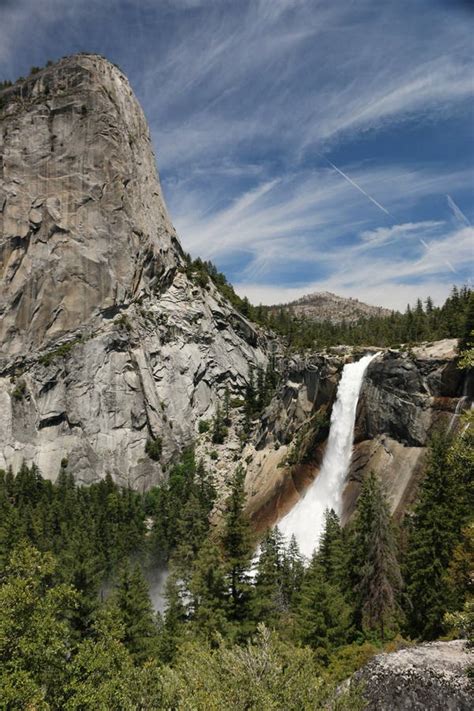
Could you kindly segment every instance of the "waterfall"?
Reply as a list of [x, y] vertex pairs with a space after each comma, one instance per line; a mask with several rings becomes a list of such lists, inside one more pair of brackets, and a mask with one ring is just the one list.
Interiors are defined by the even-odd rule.
[[329, 436], [325, 453], [319, 474], [304, 496], [280, 522], [278, 527], [288, 541], [293, 534], [303, 555], [310, 557], [318, 542], [324, 523], [324, 513], [327, 508], [332, 508], [340, 516], [343, 490], [352, 455], [355, 418], [359, 394], [365, 372], [369, 364], [378, 354], [370, 354], [353, 363], [346, 364], [343, 370], [331, 416]]
[[454, 412], [450, 420], [449, 425], [447, 430], [448, 434], [452, 432], [455, 424], [459, 418], [462, 413], [466, 410], [474, 408], [474, 402], [473, 404], [468, 396], [468, 376], [466, 376], [464, 383], [462, 395], [459, 399]]

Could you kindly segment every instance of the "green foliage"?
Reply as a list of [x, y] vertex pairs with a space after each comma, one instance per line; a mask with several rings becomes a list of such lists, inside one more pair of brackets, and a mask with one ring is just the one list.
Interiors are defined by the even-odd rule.
[[379, 629], [382, 642], [388, 629], [392, 634], [396, 629], [400, 610], [399, 599], [402, 586], [402, 579], [397, 556], [397, 550], [390, 515], [388, 502], [380, 480], [374, 473], [370, 473], [363, 483], [357, 504], [352, 545], [352, 559], [351, 564], [356, 593], [355, 600], [356, 609], [363, 628], [370, 630]]
[[150, 490], [145, 496], [145, 509], [154, 521], [149, 541], [150, 562], [153, 567], [159, 567], [168, 562], [172, 551], [178, 548], [178, 542], [182, 568], [189, 568], [189, 555], [194, 555], [201, 543], [209, 528], [209, 516], [214, 504], [216, 493], [212, 475], [206, 470], [201, 462], [196, 462], [193, 449], [190, 449], [183, 453], [181, 461], [170, 470], [167, 482]]
[[26, 393], [26, 384], [24, 380], [18, 380], [14, 389], [12, 392], [12, 396], [15, 400], [20, 401], [23, 399]]
[[44, 699], [52, 699], [57, 707], [59, 703], [58, 693], [65, 681], [64, 668], [73, 648], [73, 636], [69, 621], [77, 601], [77, 594], [71, 586], [54, 584], [55, 560], [50, 553], [43, 554], [25, 542], [12, 551], [11, 557], [2, 577], [0, 591], [0, 665], [8, 690], [10, 708], [20, 708], [22, 704], [42, 703]]
[[228, 591], [226, 581], [227, 570], [219, 546], [210, 539], [206, 539], [199, 552], [194, 563], [192, 576], [189, 587], [192, 598], [192, 615], [193, 625], [198, 636], [202, 636], [209, 641], [214, 640], [217, 632], [223, 635], [228, 632]]
[[158, 629], [148, 593], [148, 588], [139, 564], [131, 567], [127, 560], [122, 567], [112, 599], [116, 606], [123, 624], [123, 641], [128, 650], [135, 661], [142, 663], [155, 656], [158, 645]]
[[76, 338], [66, 343], [62, 344], [53, 350], [39, 357], [38, 362], [43, 365], [48, 366], [57, 360], [62, 358], [66, 358], [70, 353], [76, 344], [77, 345], [82, 339], [80, 338]]
[[212, 422], [212, 442], [215, 444], [222, 444], [225, 440], [227, 436], [228, 432], [227, 427], [225, 423], [225, 418], [220, 405], [218, 405], [216, 411], [215, 415]]
[[341, 591], [346, 587], [347, 579], [347, 557], [348, 553], [343, 538], [339, 518], [332, 508], [325, 511], [325, 523], [320, 542], [317, 559], [322, 568], [325, 580], [330, 584], [338, 587]]
[[302, 425], [298, 431], [284, 463], [288, 466], [292, 466], [310, 461], [314, 453], [315, 448], [327, 438], [329, 431], [329, 419], [325, 410], [322, 408], [307, 421]]
[[210, 424], [208, 420], [202, 419], [199, 422], [198, 426], [198, 430], [200, 434], [204, 434], [210, 430]]
[[148, 438], [145, 445], [145, 453], [154, 461], [160, 461], [162, 452], [162, 440], [160, 436]]
[[428, 456], [425, 478], [422, 483], [409, 534], [409, 546], [406, 563], [406, 574], [409, 603], [407, 611], [409, 632], [414, 636], [432, 640], [443, 631], [443, 615], [450, 610], [450, 586], [446, 580], [456, 547], [461, 542], [463, 529], [472, 516], [474, 498], [473, 494], [474, 468], [474, 436], [472, 428], [468, 428], [452, 443], [440, 434], [433, 437]]
[[316, 555], [305, 574], [296, 611], [296, 628], [297, 638], [303, 643], [312, 647], [321, 661], [327, 664], [333, 650], [347, 642], [351, 625], [352, 610], [345, 600], [343, 595], [338, 587], [327, 582], [323, 569]]
[[[245, 508], [245, 471], [237, 468], [219, 521], [214, 520], [216, 493], [212, 477], [190, 448], [170, 471], [168, 480], [143, 495], [117, 486], [110, 477], [87, 487], [77, 487], [64, 459], [56, 483], [44, 480], [36, 467], [23, 466], [15, 477], [11, 471], [0, 472], [0, 680], [5, 708], [66, 709], [220, 709], [231, 703], [234, 709], [274, 709], [363, 708], [361, 697], [354, 691], [335, 699], [334, 688], [374, 654], [399, 623], [400, 578], [391, 520], [381, 484], [373, 475], [364, 482], [353, 524], [342, 529], [334, 511], [327, 511], [319, 549], [306, 566], [294, 539], [286, 546], [277, 528], [264, 535], [255, 577], [251, 574], [255, 543]], [[453, 442], [434, 437], [417, 505], [400, 535], [408, 586], [405, 603], [409, 631], [418, 636], [433, 637], [437, 630], [472, 636], [472, 521], [474, 450], [469, 416]], [[169, 569], [166, 591], [167, 607], [163, 617], [154, 615], [145, 581], [147, 566]], [[254, 372], [254, 403], [265, 379]], [[404, 641], [395, 638], [388, 650]]]
[[[173, 670], [169, 672], [165, 683], [168, 708], [194, 709], [198, 711], [219, 711], [230, 706], [237, 711], [272, 711], [279, 708], [288, 711], [301, 711], [327, 708], [328, 697], [332, 695], [333, 689], [322, 681], [310, 650], [280, 641], [277, 636], [261, 625], [255, 638], [244, 646], [228, 646], [222, 638], [215, 649], [195, 642], [184, 645]], [[338, 708], [355, 710], [362, 707], [356, 691], [342, 697]]]
[[240, 466], [236, 471], [230, 487], [230, 493], [226, 501], [224, 515], [224, 523], [221, 541], [222, 545], [223, 555], [228, 567], [227, 575], [229, 594], [229, 619], [241, 628], [247, 622], [251, 619], [250, 610], [252, 591], [252, 587], [250, 583], [249, 570], [254, 547], [252, 533], [249, 521], [244, 512], [245, 496], [244, 486], [245, 478], [245, 472]]
[[123, 328], [127, 331], [130, 332], [132, 328], [132, 326], [128, 317], [126, 314], [121, 314], [115, 319], [114, 323], [120, 327], [118, 328]]
[[288, 602], [285, 598], [284, 577], [285, 570], [284, 563], [284, 542], [281, 534], [278, 528], [268, 531], [260, 546], [260, 552], [255, 581], [255, 593], [253, 603], [253, 615], [256, 620], [263, 622], [269, 627], [274, 628], [278, 626], [278, 622], [282, 614], [288, 608]]

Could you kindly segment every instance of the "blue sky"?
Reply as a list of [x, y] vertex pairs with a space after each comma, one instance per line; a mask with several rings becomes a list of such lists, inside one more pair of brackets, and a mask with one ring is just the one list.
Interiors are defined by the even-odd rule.
[[474, 205], [474, 3], [470, 0], [89, 0], [0, 0], [0, 78], [14, 79], [34, 66], [76, 51], [97, 51], [120, 65], [129, 78], [150, 123], [160, 173], [168, 208], [186, 251], [213, 260], [251, 301], [269, 303], [286, 301], [312, 291], [327, 290], [398, 309], [430, 293], [439, 304], [454, 284], [470, 283], [472, 274]]

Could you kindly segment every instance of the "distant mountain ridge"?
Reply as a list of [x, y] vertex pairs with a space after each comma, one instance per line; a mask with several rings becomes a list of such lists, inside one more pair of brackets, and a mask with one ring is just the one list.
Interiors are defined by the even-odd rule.
[[330, 321], [335, 324], [344, 321], [348, 323], [356, 322], [363, 318], [374, 316], [390, 316], [391, 310], [381, 307], [370, 305], [353, 298], [345, 298], [329, 292], [314, 292], [289, 303], [270, 307], [271, 311], [282, 307], [300, 317], [305, 317], [314, 321]]

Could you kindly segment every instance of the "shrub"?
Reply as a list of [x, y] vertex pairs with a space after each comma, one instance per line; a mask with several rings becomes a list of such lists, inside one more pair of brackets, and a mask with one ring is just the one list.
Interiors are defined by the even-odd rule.
[[161, 437], [148, 438], [145, 446], [145, 451], [149, 458], [155, 461], [159, 461], [161, 457], [162, 451], [162, 441]]
[[214, 461], [218, 459], [218, 454], [216, 450], [212, 450], [209, 455], [212, 461], [213, 459]]
[[210, 423], [208, 420], [202, 419], [199, 422], [198, 427], [199, 433], [202, 434], [208, 432], [210, 429]]
[[83, 340], [80, 336], [66, 343], [62, 344], [53, 350], [39, 357], [39, 363], [43, 365], [48, 366], [57, 359], [66, 357], [71, 352], [75, 345]]
[[25, 381], [21, 380], [20, 379], [17, 383], [15, 388], [12, 393], [12, 396], [15, 400], [20, 401], [22, 400], [26, 392], [26, 385]]
[[132, 330], [131, 329], [131, 325], [129, 320], [126, 314], [121, 314], [115, 321], [115, 322], [119, 327], [124, 328], [128, 331]]

